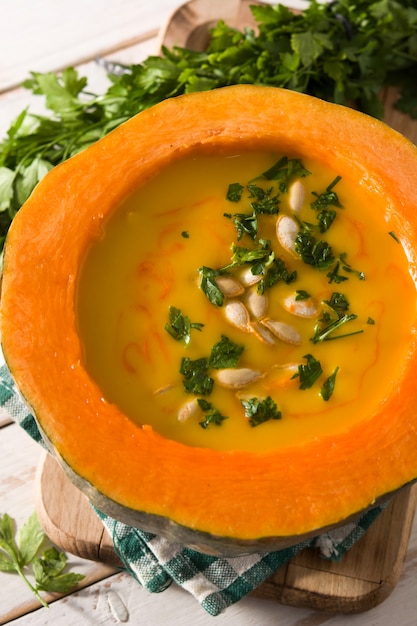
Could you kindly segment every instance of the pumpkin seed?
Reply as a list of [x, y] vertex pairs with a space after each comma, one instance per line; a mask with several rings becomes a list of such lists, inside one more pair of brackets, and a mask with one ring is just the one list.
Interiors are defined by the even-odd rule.
[[248, 287], [256, 284], [261, 281], [262, 275], [258, 274], [253, 274], [251, 270], [251, 268], [247, 268], [241, 272], [239, 276], [240, 280], [241, 283], [246, 287]]
[[258, 293], [257, 289], [251, 289], [246, 292], [245, 297], [245, 302], [248, 309], [250, 313], [255, 319], [259, 319], [265, 316], [268, 308], [268, 298], [266, 295]]
[[250, 327], [253, 333], [258, 339], [264, 343], [271, 345], [275, 345], [275, 337], [267, 328], [263, 326], [257, 321], [253, 321], [250, 325]]
[[250, 332], [249, 322], [250, 324], [250, 318], [248, 310], [245, 305], [241, 302], [237, 300], [234, 300], [227, 303], [224, 308], [224, 314], [226, 318], [231, 324], [237, 328], [246, 332]]
[[214, 376], [219, 384], [225, 387], [239, 389], [244, 387], [258, 380], [264, 376], [262, 372], [248, 368], [225, 368], [217, 371]]
[[299, 213], [303, 205], [305, 197], [305, 189], [304, 184], [299, 180], [295, 180], [292, 184], [289, 189], [289, 195], [288, 200], [290, 209], [297, 214]]
[[197, 400], [195, 398], [185, 403], [179, 410], [177, 417], [180, 422], [183, 422], [200, 413], [201, 413], [201, 410]]
[[226, 275], [217, 277], [215, 281], [218, 287], [225, 297], [235, 297], [244, 294], [244, 288], [242, 284], [237, 280], [232, 277]]
[[295, 247], [295, 241], [299, 231], [299, 227], [297, 221], [293, 218], [289, 216], [284, 215], [280, 215], [277, 220], [276, 225], [276, 232], [278, 240], [281, 246], [287, 251], [296, 256]]
[[309, 297], [301, 300], [297, 300], [297, 295], [298, 294], [294, 293], [285, 298], [283, 302], [283, 305], [286, 310], [292, 314], [298, 317], [309, 318], [314, 318], [319, 314], [319, 310], [313, 298]]
[[263, 383], [266, 389], [271, 390], [283, 389], [298, 383], [293, 376], [298, 373], [299, 363], [287, 363], [285, 364], [276, 364], [269, 370], [266, 381]]
[[277, 337], [282, 341], [288, 343], [298, 345], [302, 344], [302, 337], [294, 327], [286, 323], [268, 318], [263, 318], [260, 323], [265, 326]]

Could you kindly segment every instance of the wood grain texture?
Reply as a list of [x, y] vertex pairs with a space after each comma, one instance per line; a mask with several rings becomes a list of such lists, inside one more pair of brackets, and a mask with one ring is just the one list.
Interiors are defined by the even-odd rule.
[[[379, 604], [388, 597], [397, 584], [404, 562], [417, 501], [417, 485], [405, 489], [396, 496], [360, 541], [338, 561], [332, 561], [321, 558], [315, 550], [305, 549], [258, 588], [253, 596], [275, 600], [288, 605], [342, 613], [356, 613], [366, 611]], [[64, 550], [85, 559], [99, 560], [107, 564], [118, 565], [120, 561], [113, 551], [111, 540], [86, 498], [69, 480], [54, 458], [46, 452], [38, 469], [36, 483], [36, 507], [42, 524], [50, 539]]]

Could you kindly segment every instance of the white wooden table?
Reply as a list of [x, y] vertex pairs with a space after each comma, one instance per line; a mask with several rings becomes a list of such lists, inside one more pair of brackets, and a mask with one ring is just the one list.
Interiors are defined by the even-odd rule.
[[[335, 615], [281, 605], [272, 601], [248, 597], [216, 618], [209, 616], [189, 594], [174, 585], [161, 594], [151, 594], [141, 587], [127, 574], [118, 572], [105, 565], [69, 556], [70, 569], [86, 576], [80, 589], [65, 597], [49, 597], [50, 609], [41, 608], [17, 577], [10, 574], [0, 573], [0, 624], [11, 622], [27, 626], [79, 626], [83, 624], [113, 624], [123, 622], [144, 626], [186, 625], [201, 626], [211, 624], [234, 626], [273, 626], [316, 626], [323, 624], [330, 626], [393, 626], [417, 626], [417, 520], [415, 520], [401, 579], [392, 594], [381, 604], [368, 612], [356, 615]], [[12, 119], [29, 104], [33, 110], [42, 110], [41, 104], [26, 91], [17, 86], [32, 71], [58, 70], [69, 65], [78, 65], [82, 74], [88, 76], [91, 89], [100, 92], [108, 86], [104, 71], [93, 61], [99, 55], [127, 63], [138, 62], [150, 54], [157, 53], [157, 32], [181, 2], [177, 0], [51, 0], [2, 0], [0, 14], [0, 137], [4, 135]], [[0, 514], [7, 512], [21, 524], [34, 510], [34, 479], [41, 450], [19, 427], [4, 420], [0, 413]], [[114, 612], [118, 601], [126, 612]], [[306, 5], [300, 0], [290, 4], [301, 8]]]

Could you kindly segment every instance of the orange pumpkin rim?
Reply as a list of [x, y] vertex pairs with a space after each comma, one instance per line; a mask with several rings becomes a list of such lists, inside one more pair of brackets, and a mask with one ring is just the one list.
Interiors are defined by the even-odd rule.
[[417, 477], [417, 416], [414, 374], [417, 363], [417, 332], [411, 342], [401, 371], [395, 373], [392, 387], [375, 414], [343, 434], [287, 450], [259, 453], [192, 448], [164, 438], [148, 426], [137, 426], [105, 398], [84, 367], [81, 341], [77, 331], [75, 305], [78, 272], [88, 245], [99, 234], [104, 220], [130, 193], [174, 159], [197, 146], [279, 146], [280, 151], [308, 153], [383, 197], [386, 202], [386, 217], [394, 226], [408, 253], [411, 274], [415, 279], [417, 234], [417, 150], [409, 141], [386, 125], [350, 109], [287, 90], [241, 85], [169, 99], [139, 114], [88, 149], [55, 168], [41, 182], [16, 217], [10, 229], [5, 248], [1, 305], [1, 328], [3, 352], [17, 386], [34, 413], [52, 451], [74, 475], [81, 477], [85, 492], [98, 492], [111, 503], [109, 511], [122, 514], [122, 509], [148, 513], [199, 531], [248, 541], [263, 537], [295, 537], [346, 520]]

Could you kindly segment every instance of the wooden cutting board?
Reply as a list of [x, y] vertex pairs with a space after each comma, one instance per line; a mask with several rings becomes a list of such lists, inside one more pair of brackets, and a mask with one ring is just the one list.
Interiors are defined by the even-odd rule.
[[[315, 550], [305, 549], [258, 588], [252, 595], [262, 598], [273, 599], [283, 604], [344, 613], [356, 613], [365, 611], [381, 603], [396, 586], [402, 570], [417, 502], [417, 485], [405, 489], [396, 496], [363, 537], [340, 561], [330, 561], [320, 558]], [[36, 505], [39, 517], [46, 533], [55, 544], [66, 551], [84, 558], [120, 567], [120, 561], [114, 551], [111, 539], [83, 494], [72, 485], [51, 455], [44, 454], [38, 469], [36, 487]], [[249, 7], [256, 0], [191, 0], [174, 12], [160, 33], [159, 44], [171, 47], [175, 45], [186, 46], [196, 49], [204, 49], [208, 41], [209, 31], [220, 19], [224, 19], [229, 25], [240, 29], [246, 26], [254, 27], [254, 22]], [[381, 94], [386, 110], [385, 121], [417, 143], [417, 122], [395, 110], [393, 106], [398, 92], [389, 88]]]

